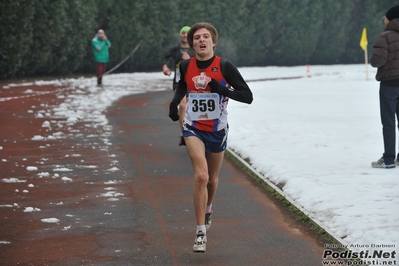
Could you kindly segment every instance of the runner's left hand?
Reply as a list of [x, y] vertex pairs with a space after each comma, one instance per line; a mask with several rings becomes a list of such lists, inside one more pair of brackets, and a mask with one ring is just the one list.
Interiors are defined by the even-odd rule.
[[212, 78], [212, 80], [207, 84], [210, 86], [212, 94], [213, 93], [217, 93], [224, 96], [228, 96], [229, 94], [229, 89], [226, 87], [220, 84], [219, 82]]

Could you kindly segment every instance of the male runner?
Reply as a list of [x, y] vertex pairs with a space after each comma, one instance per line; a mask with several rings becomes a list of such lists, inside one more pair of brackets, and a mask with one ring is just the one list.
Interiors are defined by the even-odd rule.
[[[173, 91], [176, 91], [180, 77], [180, 69], [179, 71], [181, 60], [188, 59], [194, 56], [195, 54], [194, 50], [188, 45], [187, 38], [187, 33], [191, 28], [188, 26], [183, 26], [180, 31], [180, 44], [171, 48], [164, 56], [163, 63], [163, 71], [164, 75], [170, 76], [171, 72], [167, 64], [168, 64], [169, 60], [173, 60], [175, 66], [175, 70], [173, 82]], [[186, 100], [185, 98], [180, 102], [179, 109], [179, 115], [181, 119], [179, 121], [180, 131], [183, 125], [183, 121], [186, 104]], [[183, 136], [181, 134], [179, 142], [179, 146], [185, 145]]]
[[181, 78], [173, 99], [170, 105], [169, 116], [174, 121], [179, 120], [178, 105], [183, 98], [187, 95], [187, 105], [183, 127], [183, 134], [190, 159], [192, 163], [194, 172], [194, 189], [193, 194], [197, 225], [195, 242], [193, 248], [193, 252], [205, 252], [207, 239], [206, 233], [211, 224], [212, 204], [218, 184], [218, 176], [227, 144], [228, 129], [227, 112], [227, 106], [229, 99], [249, 104], [253, 101], [252, 92], [235, 66], [229, 61], [216, 56], [214, 52], [218, 37], [217, 29], [209, 23], [203, 22], [194, 24], [188, 33], [187, 41], [197, 54], [194, 58], [182, 61], [180, 69]]

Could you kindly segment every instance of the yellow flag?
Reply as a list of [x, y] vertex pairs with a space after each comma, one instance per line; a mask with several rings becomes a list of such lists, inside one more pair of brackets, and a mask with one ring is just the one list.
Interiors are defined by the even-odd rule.
[[360, 41], [360, 45], [363, 50], [366, 50], [368, 43], [367, 39], [367, 35], [366, 28], [363, 28], [362, 35]]

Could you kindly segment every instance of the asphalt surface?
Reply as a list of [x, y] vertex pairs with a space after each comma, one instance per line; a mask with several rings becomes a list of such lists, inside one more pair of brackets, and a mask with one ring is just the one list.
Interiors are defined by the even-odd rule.
[[[43, 134], [42, 119], [33, 116], [26, 111], [41, 104], [56, 104], [63, 100], [50, 93], [28, 98], [16, 98], [0, 103], [1, 148], [0, 153], [2, 159], [0, 179], [14, 177], [27, 180], [24, 184], [0, 182], [0, 235], [0, 265], [240, 265], [303, 266], [322, 265], [323, 242], [280, 203], [267, 193], [263, 188], [228, 159], [224, 160], [220, 175], [220, 181], [214, 204], [211, 229], [208, 233], [207, 252], [194, 254], [191, 249], [194, 241], [196, 225], [192, 199], [193, 173], [185, 147], [178, 147], [178, 125], [168, 118], [168, 104], [172, 96], [170, 91], [134, 95], [120, 99], [107, 110], [107, 117], [111, 126], [108, 141], [113, 145], [104, 145], [103, 136], [94, 134], [97, 130], [81, 124], [79, 136], [52, 141], [45, 149], [32, 139], [32, 135]], [[52, 172], [57, 164], [73, 168], [73, 172], [65, 174], [70, 180], [60, 178]], [[38, 174], [25, 171], [27, 165], [40, 165], [40, 171], [51, 172], [51, 177], [38, 178]], [[43, 218], [59, 218], [57, 223], [44, 223]], [[41, 209], [30, 213], [23, 212], [28, 206]], [[49, 87], [42, 90], [55, 90]], [[25, 189], [30, 192], [22, 193]]]

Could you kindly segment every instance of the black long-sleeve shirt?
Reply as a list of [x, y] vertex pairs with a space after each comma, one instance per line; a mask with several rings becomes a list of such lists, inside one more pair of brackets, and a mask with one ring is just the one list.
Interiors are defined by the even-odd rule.
[[[253, 96], [251, 91], [249, 87], [236, 67], [228, 60], [226, 60], [225, 64], [221, 63], [222, 64], [221, 68], [222, 74], [226, 81], [234, 90], [229, 90], [228, 97], [234, 100], [245, 103], [250, 104], [253, 100]], [[181, 78], [179, 84], [174, 96], [173, 101], [178, 103], [186, 96], [187, 92], [187, 85], [184, 78], [186, 73], [187, 68], [182, 67], [180, 68]], [[205, 69], [210, 66], [215, 58], [214, 55], [211, 59], [204, 61], [195, 60], [199, 69]], [[190, 59], [182, 61], [182, 65], [188, 66], [189, 61]]]

